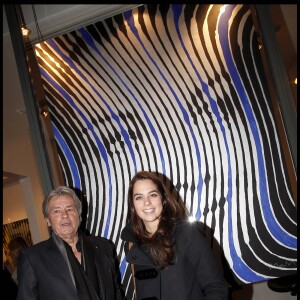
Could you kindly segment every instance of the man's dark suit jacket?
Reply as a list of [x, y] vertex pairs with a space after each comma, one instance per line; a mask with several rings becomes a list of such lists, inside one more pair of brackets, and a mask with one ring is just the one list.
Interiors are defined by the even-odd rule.
[[[71, 273], [67, 262], [52, 237], [47, 240], [39, 243], [21, 252], [18, 261], [18, 300], [29, 300], [33, 299], [46, 300], [71, 300], [78, 299], [75, 285], [72, 280]], [[83, 236], [84, 257], [87, 264], [94, 264], [96, 269], [97, 278], [92, 278], [93, 281], [97, 280], [99, 288], [101, 300], [118, 300], [123, 299], [118, 282], [118, 274], [116, 268], [116, 264], [113, 245], [110, 241], [100, 237]]]

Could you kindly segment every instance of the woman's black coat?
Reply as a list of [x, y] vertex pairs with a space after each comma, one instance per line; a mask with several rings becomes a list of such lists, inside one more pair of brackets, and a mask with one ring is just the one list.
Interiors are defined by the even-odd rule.
[[[142, 250], [145, 246], [139, 247], [137, 244], [132, 231], [130, 222], [122, 231], [121, 238], [126, 241], [125, 247], [126, 261], [134, 265], [137, 300], [145, 299], [174, 300], [227, 300], [228, 294], [228, 288], [220, 273], [211, 249], [198, 227], [195, 223], [183, 222], [177, 225], [175, 234], [177, 253], [177, 263], [174, 265], [169, 265], [166, 269], [159, 271], [149, 256]], [[127, 242], [133, 242], [133, 245], [129, 250]]]

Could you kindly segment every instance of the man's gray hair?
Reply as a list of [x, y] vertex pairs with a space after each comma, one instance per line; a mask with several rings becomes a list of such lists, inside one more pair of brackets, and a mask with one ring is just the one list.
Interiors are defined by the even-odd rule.
[[79, 221], [80, 223], [82, 219], [81, 215], [82, 211], [82, 203], [81, 201], [76, 194], [74, 190], [66, 186], [59, 186], [51, 192], [47, 198], [43, 201], [42, 208], [43, 214], [45, 218], [48, 218], [48, 213], [49, 202], [53, 197], [65, 195], [69, 196], [74, 200], [76, 208], [78, 212], [79, 217]]

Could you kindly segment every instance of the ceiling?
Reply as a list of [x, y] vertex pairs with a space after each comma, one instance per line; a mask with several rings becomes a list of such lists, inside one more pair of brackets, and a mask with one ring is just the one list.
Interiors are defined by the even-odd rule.
[[[39, 33], [42, 34], [42, 39], [52, 38], [58, 35], [78, 28], [112, 16], [123, 12], [141, 4], [115, 4], [77, 5], [73, 4], [69, 5], [60, 5], [22, 4], [21, 6], [26, 26], [31, 30], [30, 39], [33, 44], [37, 42], [39, 37]], [[9, 28], [7, 23], [5, 10], [3, 10], [3, 36], [5, 41], [7, 40], [9, 33]], [[37, 23], [34, 21], [36, 16]], [[37, 30], [37, 24], [40, 31]]]
[[[34, 160], [34, 155], [30, 141], [30, 137], [26, 112], [21, 87], [11, 43], [5, 11], [3, 8], [3, 74], [6, 74], [3, 80], [3, 116], [4, 120], [3, 125], [3, 167], [5, 171], [3, 173], [3, 181], [4, 187], [11, 187], [14, 183], [18, 183], [20, 179], [27, 177], [32, 178], [33, 189], [34, 193], [40, 188], [40, 184]], [[41, 33], [44, 39], [48, 37], [53, 37], [64, 32], [67, 32], [90, 23], [107, 18], [137, 6], [136, 4], [73, 5], [41, 5], [21, 4], [26, 24], [32, 30], [31, 39], [33, 42], [38, 40], [37, 26], [35, 22], [34, 13], [35, 13]], [[279, 44], [282, 57], [288, 76], [295, 101], [295, 106], [297, 106], [297, 86], [292, 84], [292, 80], [297, 77], [297, 4], [274, 4], [269, 6]], [[9, 217], [9, 212], [3, 210], [3, 220]], [[11, 199], [7, 200], [4, 197], [3, 201], [10, 201], [12, 205], [16, 205]], [[6, 207], [10, 207], [6, 202]]]

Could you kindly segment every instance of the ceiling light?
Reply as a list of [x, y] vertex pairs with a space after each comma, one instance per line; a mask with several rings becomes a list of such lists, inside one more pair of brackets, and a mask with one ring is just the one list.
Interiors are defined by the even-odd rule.
[[22, 5], [16, 5], [16, 9], [18, 14], [19, 14], [19, 19], [21, 26], [21, 32], [23, 36], [24, 37], [28, 38], [31, 32], [31, 30], [27, 28], [23, 13], [21, 6]]
[[21, 27], [22, 35], [25, 37], [29, 37], [29, 36], [31, 32], [32, 31], [25, 26], [27, 25], [22, 25]]
[[48, 110], [45, 109], [45, 106], [44, 106], [41, 111], [42, 112], [40, 112], [42, 116], [46, 118], [48, 115], [49, 114]]

